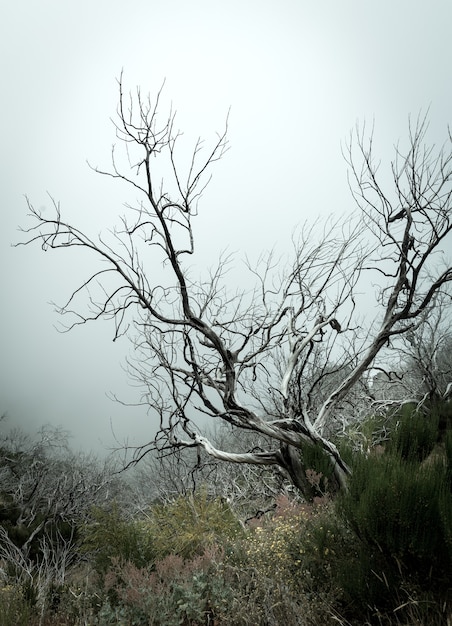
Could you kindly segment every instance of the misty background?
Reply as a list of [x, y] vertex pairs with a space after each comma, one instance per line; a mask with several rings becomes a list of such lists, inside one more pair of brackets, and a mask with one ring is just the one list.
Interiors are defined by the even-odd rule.
[[372, 2], [364, 0], [309, 2], [302, 0], [166, 0], [133, 0], [127, 3], [116, 0], [27, 0], [4, 2], [0, 27], [2, 98], [0, 107], [2, 218], [0, 233], [2, 311], [0, 329], [1, 362], [0, 413], [7, 412], [9, 426], [20, 426], [32, 432], [47, 423], [69, 429], [73, 448], [101, 452], [127, 439], [132, 446], [151, 439], [156, 428], [144, 407], [132, 408], [113, 402], [107, 395], [112, 392], [131, 402], [139, 400], [139, 391], [130, 384], [122, 366], [132, 347], [126, 338], [112, 343], [114, 329], [106, 320], [82, 326], [62, 335], [55, 328], [61, 321], [51, 301], [61, 305], [90, 273], [89, 254], [72, 250], [42, 252], [38, 246], [11, 247], [24, 238], [17, 228], [27, 226], [25, 193], [42, 212], [53, 210], [49, 194], [61, 204], [63, 218], [94, 234], [114, 226], [126, 203], [137, 199], [134, 190], [93, 172], [86, 163], [108, 170], [115, 136], [113, 123], [118, 99], [117, 79], [123, 69], [125, 89], [155, 95], [165, 79], [162, 113], [172, 104], [177, 113], [176, 126], [184, 132], [183, 142], [188, 151], [198, 136], [209, 139], [222, 130], [229, 109], [229, 151], [213, 171], [213, 179], [203, 197], [194, 227], [201, 263], [210, 264], [224, 248], [236, 252], [236, 270], [245, 254], [254, 259], [265, 249], [287, 250], [295, 227], [318, 216], [347, 213], [353, 208], [341, 148], [357, 122], [375, 126], [375, 149], [386, 166], [394, 155], [393, 145], [407, 137], [409, 114], [429, 111], [429, 141], [443, 144], [451, 117], [452, 91], [450, 78], [452, 5], [449, 0], [418, 3], [406, 0]]

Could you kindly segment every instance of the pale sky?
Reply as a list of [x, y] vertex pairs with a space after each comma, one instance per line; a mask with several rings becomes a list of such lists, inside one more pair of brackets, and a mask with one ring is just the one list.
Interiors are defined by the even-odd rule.
[[230, 150], [214, 171], [214, 178], [201, 204], [195, 233], [199, 251], [210, 259], [226, 247], [237, 252], [237, 263], [246, 254], [253, 256], [274, 245], [285, 250], [296, 225], [320, 215], [348, 213], [352, 206], [340, 147], [357, 121], [375, 122], [375, 136], [383, 161], [391, 158], [390, 147], [407, 134], [407, 118], [430, 107], [431, 139], [441, 145], [452, 116], [452, 89], [450, 81], [452, 4], [450, 0], [423, 2], [408, 0], [321, 0], [227, 0], [146, 0], [16, 0], [4, 1], [0, 29], [2, 97], [0, 122], [1, 134], [2, 227], [0, 231], [2, 314], [0, 333], [2, 360], [0, 383], [0, 412], [8, 412], [9, 422], [35, 430], [48, 422], [71, 430], [73, 447], [98, 450], [113, 444], [112, 425], [119, 438], [138, 444], [152, 437], [155, 428], [143, 409], [128, 409], [107, 399], [108, 391], [137, 400], [137, 391], [130, 387], [121, 366], [131, 347], [126, 341], [112, 343], [113, 330], [107, 322], [81, 327], [69, 334], [59, 334], [54, 327], [60, 321], [49, 301], [63, 302], [90, 268], [87, 255], [41, 252], [40, 247], [12, 248], [11, 244], [20, 240], [19, 225], [27, 226], [25, 193], [37, 207], [51, 211], [47, 191], [60, 202], [65, 218], [95, 233], [113, 226], [125, 203], [135, 201], [135, 193], [91, 172], [85, 161], [107, 168], [115, 137], [112, 123], [117, 103], [117, 78], [123, 68], [126, 88], [155, 94], [165, 78], [165, 102], [172, 102], [188, 144], [200, 135], [208, 139], [221, 129], [230, 106]]

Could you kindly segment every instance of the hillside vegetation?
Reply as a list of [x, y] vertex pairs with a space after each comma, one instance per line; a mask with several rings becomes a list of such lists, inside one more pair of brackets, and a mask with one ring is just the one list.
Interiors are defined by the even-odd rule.
[[3, 626], [38, 625], [58, 626], [157, 625], [268, 625], [371, 624], [430, 625], [450, 624], [452, 613], [452, 408], [449, 402], [419, 410], [410, 405], [392, 415], [368, 420], [369, 431], [380, 433], [383, 422], [387, 436], [364, 452], [354, 451], [349, 439], [342, 438], [342, 453], [353, 469], [347, 492], [333, 498], [328, 491], [327, 463], [319, 454], [313, 454], [313, 466], [307, 476], [313, 488], [313, 500], [307, 503], [282, 486], [274, 497], [262, 498], [262, 508], [256, 511], [252, 480], [247, 485], [252, 511], [242, 501], [215, 496], [215, 483], [207, 481], [191, 491], [163, 500], [159, 498], [132, 506], [134, 486], [79, 458], [79, 469], [61, 448], [55, 459], [55, 447], [31, 446], [4, 439], [1, 455], [1, 557], [0, 622]]

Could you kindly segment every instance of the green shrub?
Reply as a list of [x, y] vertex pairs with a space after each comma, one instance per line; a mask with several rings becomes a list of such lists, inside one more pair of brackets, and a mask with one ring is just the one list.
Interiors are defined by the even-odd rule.
[[83, 550], [87, 553], [92, 554], [97, 570], [106, 571], [110, 565], [113, 558], [132, 563], [138, 567], [145, 567], [174, 553], [187, 559], [203, 551], [207, 545], [235, 537], [241, 530], [240, 524], [227, 503], [220, 499], [210, 499], [205, 490], [194, 495], [178, 497], [173, 503], [153, 504], [143, 516], [130, 520], [126, 519], [114, 502], [108, 509], [97, 507], [92, 510], [92, 520], [83, 531]]
[[319, 444], [303, 443], [301, 451], [303, 465], [306, 469], [307, 480], [311, 488], [311, 494], [303, 494], [307, 497], [310, 495], [311, 499], [315, 497], [320, 497], [328, 493], [335, 492], [336, 488], [332, 481], [334, 481], [333, 466], [331, 460]]
[[404, 461], [421, 462], [431, 453], [438, 438], [439, 416], [438, 411], [428, 412], [418, 411], [411, 405], [406, 405], [397, 412], [394, 417], [395, 423], [388, 447], [388, 451], [392, 454], [400, 456]]
[[355, 465], [348, 492], [341, 500], [342, 511], [360, 538], [369, 545], [379, 549], [385, 555], [394, 557], [403, 563], [419, 570], [431, 565], [446, 566], [451, 562], [451, 553], [444, 549], [446, 524], [452, 521], [443, 519], [440, 503], [446, 491], [445, 469], [442, 463], [434, 463], [426, 467], [421, 467], [388, 455], [380, 457], [363, 458]]
[[438, 606], [447, 607], [452, 563], [452, 512], [450, 432], [441, 443], [438, 428], [438, 414], [422, 415], [409, 408], [397, 416], [398, 423], [385, 450], [378, 455], [355, 455], [352, 465], [353, 473], [349, 481], [348, 490], [338, 501], [338, 511], [356, 535], [356, 548], [351, 551], [349, 565], [338, 564], [337, 579], [353, 612], [364, 620], [383, 611], [397, 611], [397, 619], [403, 620], [416, 613], [414, 605], [419, 604], [417, 615], [421, 614], [420, 606], [425, 607], [424, 617], [418, 623], [446, 623], [441, 621], [435, 622]]
[[97, 507], [92, 510], [92, 521], [82, 530], [82, 549], [91, 559], [96, 572], [103, 577], [114, 559], [132, 563], [139, 567], [144, 567], [155, 561], [155, 555], [151, 539], [139, 522], [135, 520], [126, 520], [121, 513], [117, 504], [113, 503], [109, 510]]
[[171, 554], [177, 555], [187, 559], [202, 553], [205, 549], [214, 544], [223, 544], [236, 538], [242, 531], [240, 523], [228, 504], [222, 499], [218, 498], [212, 499], [208, 497], [206, 490], [202, 489], [199, 493], [187, 496], [181, 496], [171, 503], [152, 505], [145, 519], [140, 522], [140, 527], [152, 544], [156, 559], [161, 560]]
[[446, 473], [447, 471], [446, 477], [447, 483], [451, 492], [452, 492], [452, 430], [449, 430], [445, 436], [444, 441], [444, 445], [446, 468]]

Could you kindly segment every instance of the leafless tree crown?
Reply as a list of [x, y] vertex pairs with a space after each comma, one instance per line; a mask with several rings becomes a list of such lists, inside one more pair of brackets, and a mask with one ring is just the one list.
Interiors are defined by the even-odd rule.
[[[413, 329], [452, 277], [451, 261], [444, 255], [451, 229], [452, 157], [451, 136], [439, 151], [425, 145], [426, 119], [419, 119], [410, 128], [407, 152], [397, 151], [391, 167], [391, 191], [383, 191], [373, 153], [373, 137], [357, 129], [345, 151], [350, 173], [350, 184], [358, 209], [351, 217], [304, 226], [295, 241], [292, 265], [283, 267], [272, 254], [264, 255], [256, 266], [246, 265], [256, 282], [253, 290], [233, 291], [227, 284], [228, 257], [221, 257], [216, 267], [199, 280], [193, 278], [188, 261], [195, 256], [194, 226], [200, 198], [210, 178], [211, 168], [227, 151], [227, 125], [210, 146], [198, 140], [184, 170], [177, 158], [181, 137], [172, 112], [162, 120], [158, 113], [160, 92], [154, 103], [141, 95], [126, 97], [120, 80], [117, 135], [127, 152], [127, 170], [119, 166], [116, 151], [112, 152], [113, 170], [97, 172], [128, 183], [140, 196], [136, 205], [129, 205], [119, 227], [94, 239], [64, 220], [56, 202], [53, 220], [43, 216], [28, 202], [33, 224], [28, 230], [27, 244], [38, 240], [44, 249], [80, 246], [93, 252], [104, 264], [73, 292], [60, 312], [73, 318], [72, 326], [107, 316], [115, 320], [115, 338], [128, 331], [133, 338], [136, 358], [129, 363], [131, 373], [143, 387], [142, 401], [159, 421], [157, 439], [136, 452], [138, 458], [148, 450], [193, 447], [224, 461], [281, 466], [298, 486], [304, 486], [299, 450], [308, 443], [318, 443], [332, 460], [338, 484], [344, 486], [349, 469], [328, 436], [334, 423], [344, 419], [346, 402], [365, 387], [376, 358], [397, 337]], [[275, 443], [266, 450], [234, 453], [215, 448], [199, 428], [205, 421], [220, 419], [237, 428], [255, 432]], [[358, 306], [362, 291], [375, 298], [376, 316], [369, 325]], [[81, 313], [76, 301], [88, 294], [89, 312]]]

